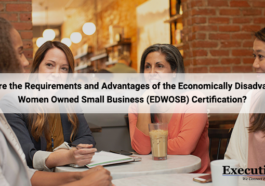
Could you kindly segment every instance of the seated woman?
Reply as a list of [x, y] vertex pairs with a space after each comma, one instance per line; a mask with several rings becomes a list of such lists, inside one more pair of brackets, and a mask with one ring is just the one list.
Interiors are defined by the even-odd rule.
[[[151, 151], [151, 146], [148, 128], [148, 124], [159, 121], [161, 122], [168, 123], [168, 144], [167, 153], [170, 155], [187, 155], [191, 154], [201, 158], [201, 168], [197, 172], [201, 173], [210, 171], [209, 166], [210, 161], [208, 147], [209, 147], [208, 128], [208, 120], [207, 116], [205, 107], [196, 107], [180, 104], [173, 105], [173, 107], [165, 109], [165, 113], [161, 112], [162, 107], [155, 107], [153, 113], [158, 113], [158, 114], [152, 114], [150, 105], [130, 105], [129, 112], [129, 119], [131, 143], [133, 149], [140, 154], [149, 154]], [[144, 52], [141, 59], [140, 70], [141, 73], [152, 73], [156, 74], [163, 73], [184, 73], [184, 66], [181, 54], [176, 47], [168, 44], [156, 44], [147, 48]], [[202, 114], [194, 114], [196, 109], [200, 109], [205, 110]], [[142, 96], [156, 94], [149, 90]], [[159, 113], [156, 110], [160, 109]]]
[[[111, 185], [111, 179], [110, 172], [102, 167], [99, 166], [83, 172], [76, 172], [58, 173], [38, 171], [29, 168], [26, 164], [25, 156], [16, 136], [7, 122], [0, 108], [0, 185], [9, 186], [15, 186], [19, 185], [26, 186], [34, 185], [43, 186], [48, 186], [69, 185], [67, 186], [80, 185], [86, 186], [94, 185], [107, 186]], [[21, 73], [28, 64], [28, 62], [23, 53], [23, 43], [19, 34], [8, 21], [0, 17], [0, 73]]]
[[[25, 114], [5, 114], [7, 120], [10, 125], [16, 134], [24, 152], [25, 153], [28, 166], [36, 169], [49, 171], [51, 168], [62, 165], [71, 164], [84, 165], [89, 163], [96, 150], [95, 148], [91, 148], [95, 145], [95, 142], [91, 132], [83, 114], [78, 114], [67, 112], [67, 114], [47, 114], [43, 113]], [[74, 58], [69, 48], [61, 42], [55, 41], [48, 41], [41, 46], [37, 51], [33, 60], [31, 72], [34, 73], [47, 73], [51, 74], [50, 78], [46, 81], [58, 82], [61, 77], [68, 77], [62, 75], [65, 74], [74, 72]], [[1, 102], [1, 107], [3, 111], [12, 107], [16, 107], [14, 104], [12, 105], [4, 99]], [[59, 146], [65, 142], [72, 143], [83, 148], [74, 148], [68, 149], [67, 145]], [[58, 146], [66, 148], [67, 149], [61, 149], [51, 152]], [[56, 113], [60, 113], [59, 106]], [[59, 76], [53, 75], [61, 73], [60, 77]], [[63, 82], [65, 80], [61, 78]], [[39, 78], [38, 81], [42, 81]]]
[[[265, 166], [265, 160], [264, 156], [265, 152], [265, 116], [264, 107], [265, 101], [264, 96], [264, 92], [258, 91], [250, 91], [247, 95], [248, 98], [246, 103], [242, 107], [235, 124], [233, 131], [227, 150], [225, 154], [225, 159], [236, 159], [239, 163], [241, 168], [257, 168]], [[264, 28], [254, 34], [256, 38], [253, 45], [253, 53], [254, 59], [253, 66], [256, 73], [265, 73], [265, 28]], [[261, 81], [265, 81], [262, 78]]]

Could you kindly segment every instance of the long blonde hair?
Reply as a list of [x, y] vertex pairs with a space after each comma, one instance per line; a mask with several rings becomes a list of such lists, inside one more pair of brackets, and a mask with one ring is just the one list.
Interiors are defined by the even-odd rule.
[[[37, 51], [34, 58], [31, 69], [31, 73], [37, 73], [40, 64], [44, 58], [48, 50], [49, 50], [56, 47], [57, 48], [64, 52], [64, 54], [65, 54], [70, 67], [68, 73], [73, 73], [74, 71], [74, 58], [72, 53], [70, 49], [64, 44], [60, 42], [56, 41], [48, 41], [42, 45]], [[36, 141], [38, 141], [41, 135], [44, 133], [46, 140], [49, 138], [48, 114], [40, 107], [39, 109], [39, 113], [29, 114], [29, 129], [33, 137]], [[70, 141], [72, 142], [77, 132], [78, 127], [79, 123], [76, 113], [72, 113], [72, 108], [67, 105], [65, 105], [66, 107], [68, 119], [72, 125], [72, 133], [71, 131]]]

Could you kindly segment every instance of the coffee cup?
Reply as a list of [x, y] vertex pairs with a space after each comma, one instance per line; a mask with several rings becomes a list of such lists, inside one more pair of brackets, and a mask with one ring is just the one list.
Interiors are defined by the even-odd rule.
[[238, 184], [238, 176], [229, 174], [229, 172], [232, 172], [231, 169], [234, 169], [239, 167], [239, 165], [238, 161], [234, 160], [215, 160], [210, 163], [211, 169], [212, 178], [213, 186], [237, 186]]

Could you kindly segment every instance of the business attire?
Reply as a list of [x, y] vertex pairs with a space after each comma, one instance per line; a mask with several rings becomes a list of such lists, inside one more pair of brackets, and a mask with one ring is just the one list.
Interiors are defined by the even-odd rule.
[[18, 186], [16, 185], [30, 186], [31, 184], [30, 180], [36, 170], [28, 168], [27, 164], [26, 163], [25, 156], [18, 140], [16, 136], [7, 122], [1, 110], [0, 111], [0, 185], [3, 186]]
[[[201, 158], [201, 168], [195, 173], [206, 173], [210, 172], [209, 146], [208, 129], [209, 124], [206, 112], [206, 106], [196, 105], [176, 104], [175, 110], [169, 123], [168, 124], [168, 142], [167, 153], [170, 155], [186, 155], [190, 154]], [[138, 109], [136, 104], [132, 104], [129, 109], [129, 122], [130, 128], [131, 146], [137, 153], [142, 154], [149, 154], [151, 151], [151, 146], [150, 137], [146, 135], [136, 127], [138, 116]], [[206, 113], [196, 113], [200, 108], [201, 111]]]
[[[9, 124], [12, 128], [16, 135], [22, 147], [24, 153], [26, 157], [26, 161], [28, 166], [39, 170], [52, 171], [52, 169], [50, 169], [46, 166], [45, 162], [48, 157], [52, 152], [47, 151], [47, 142], [43, 134], [37, 142], [32, 135], [29, 128], [30, 125], [29, 116], [28, 114], [23, 114], [15, 105], [10, 97], [6, 97], [1, 100], [0, 104], [0, 108], [6, 113], [6, 112], [11, 114], [4, 114]], [[79, 123], [77, 132], [72, 142], [77, 145], [81, 143], [84, 144], [93, 144], [94, 147], [96, 144], [88, 125], [85, 119], [83, 114], [76, 113]], [[61, 119], [58, 125], [61, 125], [63, 134], [64, 141], [70, 143], [70, 138], [72, 130], [72, 126], [68, 118], [67, 114], [59, 114]], [[60, 108], [61, 113], [66, 113], [65, 108]], [[49, 147], [49, 141], [48, 144]]]

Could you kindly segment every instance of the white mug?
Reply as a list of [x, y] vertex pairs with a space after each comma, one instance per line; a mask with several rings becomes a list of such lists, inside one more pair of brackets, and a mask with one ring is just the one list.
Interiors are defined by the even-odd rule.
[[239, 168], [239, 164], [238, 161], [234, 160], [215, 160], [210, 163], [211, 167], [211, 171], [212, 177], [213, 186], [237, 186], [238, 184], [238, 176], [234, 175], [223, 175], [224, 169], [228, 170], [226, 171], [227, 173], [230, 169], [230, 172], [232, 172], [230, 168]]

